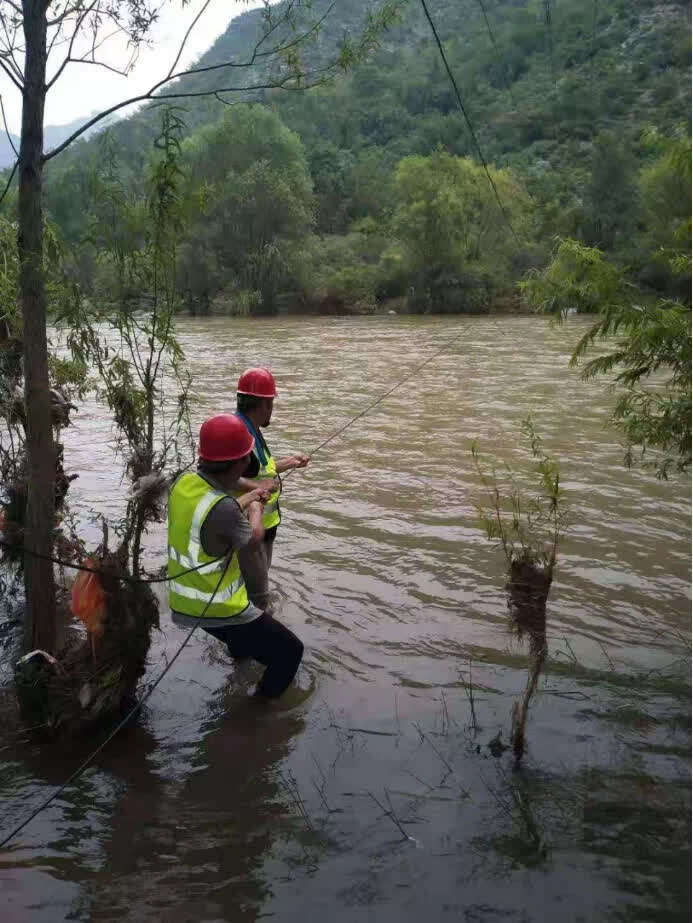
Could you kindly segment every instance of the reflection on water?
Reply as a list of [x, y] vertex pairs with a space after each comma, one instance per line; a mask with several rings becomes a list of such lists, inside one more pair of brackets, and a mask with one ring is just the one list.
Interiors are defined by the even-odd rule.
[[[444, 342], [462, 332], [455, 345], [317, 455], [311, 468], [287, 479], [273, 574], [282, 618], [307, 643], [302, 683], [317, 688], [300, 706], [263, 711], [247, 698], [248, 680], [197, 635], [154, 695], [139, 723], [118, 736], [91, 770], [31, 824], [0, 859], [0, 878], [12, 920], [209, 920], [304, 919], [307, 907], [337, 920], [505, 920], [689, 919], [688, 869], [690, 714], [686, 686], [690, 569], [690, 498], [687, 484], [623, 469], [621, 448], [607, 420], [614, 397], [598, 382], [582, 383], [566, 363], [582, 322], [554, 331], [535, 318], [387, 318], [340, 320], [184, 321], [181, 337], [195, 383], [197, 424], [208, 414], [233, 408], [235, 377], [248, 364], [270, 365], [280, 390], [268, 440], [276, 455], [313, 447]], [[511, 751], [487, 747], [493, 738], [508, 742], [511, 706], [526, 683], [527, 649], [508, 634], [502, 560], [477, 529], [474, 504], [479, 494], [468, 448], [473, 438], [499, 459], [519, 459], [520, 421], [531, 409], [548, 451], [559, 457], [572, 519], [547, 605], [547, 663], [531, 707], [524, 769], [513, 773]], [[89, 509], [117, 518], [124, 496], [109, 444], [112, 434], [101, 407], [83, 406], [66, 440], [66, 465], [80, 473], [72, 499], [88, 530]], [[41, 749], [8, 732], [0, 750], [3, 828], [10, 827], [71, 771], [93, 742]], [[153, 676], [183, 640], [163, 611], [163, 632], [151, 651]], [[471, 658], [479, 731], [473, 730], [465, 684]], [[149, 539], [149, 561], [159, 567], [164, 549], [163, 531]], [[403, 840], [392, 814], [413, 839]]]
[[[107, 767], [125, 784], [104, 847], [103, 864], [93, 880], [89, 900], [89, 916], [96, 920], [117, 920], [129, 915], [136, 920], [158, 920], [164, 908], [175, 906], [178, 919], [224, 919], [224, 905], [236, 906], [235, 920], [255, 920], [271, 888], [262, 875], [263, 858], [284, 827], [287, 836], [291, 827], [276, 766], [288, 755], [291, 740], [300, 734], [305, 722], [298, 716], [258, 714], [258, 703], [243, 701], [239, 704], [225, 688], [212, 701], [213, 716], [201, 723], [185, 774], [171, 779], [151, 758], [157, 742], [143, 730], [135, 748]], [[133, 830], [141, 831], [133, 842]]]

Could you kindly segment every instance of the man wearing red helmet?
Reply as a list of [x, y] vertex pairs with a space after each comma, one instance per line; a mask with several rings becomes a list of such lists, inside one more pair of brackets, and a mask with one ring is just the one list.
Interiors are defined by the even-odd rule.
[[250, 599], [259, 607], [265, 609], [269, 606], [269, 587], [268, 574], [272, 559], [273, 544], [281, 517], [279, 502], [281, 488], [277, 475], [295, 468], [303, 468], [310, 462], [309, 456], [301, 453], [275, 461], [260, 429], [270, 425], [274, 399], [277, 395], [275, 379], [269, 369], [254, 367], [246, 370], [239, 378], [237, 389], [237, 407], [236, 416], [242, 420], [253, 439], [253, 452], [259, 469], [254, 477], [245, 476], [239, 480], [240, 487], [246, 491], [261, 486], [271, 492], [263, 510], [262, 525], [265, 531], [263, 542], [245, 546], [239, 554], [241, 568], [245, 579]]
[[263, 507], [270, 497], [267, 487], [261, 485], [234, 498], [242, 475], [258, 473], [253, 451], [253, 439], [244, 423], [236, 416], [227, 414], [208, 419], [201, 427], [198, 470], [181, 474], [171, 489], [168, 510], [168, 546], [169, 601], [174, 623], [183, 626], [197, 625], [226, 644], [231, 656], [254, 658], [267, 667], [258, 687], [258, 692], [272, 698], [281, 694], [292, 681], [303, 654], [303, 644], [294, 634], [249, 600], [239, 561], [239, 551], [262, 542], [265, 531], [262, 524]]

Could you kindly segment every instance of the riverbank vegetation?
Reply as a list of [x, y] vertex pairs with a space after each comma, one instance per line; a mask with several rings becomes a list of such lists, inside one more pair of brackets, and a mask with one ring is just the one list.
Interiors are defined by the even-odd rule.
[[[646, 240], [651, 249], [651, 270], [657, 273], [662, 294], [642, 288], [633, 268], [625, 269], [613, 256], [572, 239], [560, 241], [549, 264], [541, 271], [533, 273], [520, 285], [528, 301], [536, 309], [561, 323], [570, 311], [598, 314], [596, 321], [577, 342], [571, 360], [573, 366], [583, 362], [583, 378], [609, 374], [620, 393], [612, 416], [626, 439], [626, 464], [634, 463], [634, 446], [662, 479], [672, 471], [687, 471], [691, 465], [691, 219], [690, 214], [691, 140], [653, 138], [660, 152], [656, 160], [641, 172], [642, 198], [651, 216]], [[606, 351], [588, 359], [598, 347]]]
[[[143, 541], [150, 526], [165, 519], [165, 494], [172, 478], [194, 461], [194, 443], [188, 411], [189, 376], [184, 370], [183, 355], [174, 332], [174, 315], [181, 301], [176, 282], [177, 235], [181, 220], [179, 123], [174, 113], [164, 109], [156, 159], [151, 163], [142, 201], [133, 204], [123, 195], [113, 161], [102, 179], [102, 212], [92, 227], [99, 240], [99, 258], [107, 268], [110, 290], [99, 312], [85, 310], [79, 290], [58, 274], [55, 290], [62, 292], [51, 358], [54, 380], [54, 430], [58, 448], [55, 491], [56, 527], [51, 540], [61, 564], [52, 650], [41, 650], [18, 661], [16, 673], [18, 699], [25, 718], [42, 731], [74, 731], [99, 722], [131, 703], [145, 667], [153, 628], [158, 627], [158, 602], [142, 564]], [[116, 451], [130, 495], [121, 521], [109, 523], [102, 517], [102, 542], [89, 553], [70, 514], [67, 478], [62, 467], [61, 427], [70, 426], [70, 411], [78, 409], [69, 399], [80, 400], [90, 392], [99, 397], [113, 417]], [[18, 385], [22, 374], [19, 366], [11, 378], [8, 369], [2, 380], [3, 389], [15, 379], [15, 387], [0, 403], [0, 462], [3, 474], [3, 554], [18, 578], [23, 568], [26, 522], [27, 469], [24, 404]], [[141, 311], [141, 289], [152, 293], [146, 311]], [[6, 253], [17, 253], [13, 234], [6, 241]], [[72, 622], [73, 615], [83, 623], [81, 631]]]

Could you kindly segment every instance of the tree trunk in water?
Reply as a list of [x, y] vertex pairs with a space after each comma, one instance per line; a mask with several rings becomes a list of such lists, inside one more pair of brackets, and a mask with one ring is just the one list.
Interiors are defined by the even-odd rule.
[[[28, 468], [28, 499], [26, 515], [26, 546], [40, 555], [51, 555], [54, 517], [55, 452], [51, 419], [46, 328], [46, 310], [42, 260], [43, 235], [42, 210], [43, 129], [46, 68], [46, 0], [23, 0], [26, 53], [20, 155], [19, 159], [18, 246], [20, 261], [20, 294], [23, 322], [23, 336]], [[26, 612], [25, 617], [25, 645], [27, 649], [39, 648], [52, 652], [56, 644], [56, 619], [55, 588], [52, 562], [29, 555], [25, 555]]]

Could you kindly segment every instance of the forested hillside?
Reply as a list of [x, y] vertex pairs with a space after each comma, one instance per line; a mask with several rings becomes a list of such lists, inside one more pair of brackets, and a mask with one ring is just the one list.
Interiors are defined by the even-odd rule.
[[[206, 311], [215, 298], [237, 312], [271, 312], [278, 309], [369, 310], [388, 297], [406, 297], [409, 310], [482, 311], [499, 296], [512, 291], [527, 269], [545, 262], [556, 235], [575, 237], [629, 265], [640, 285], [660, 292], [683, 285], [653, 253], [668, 247], [691, 213], [687, 180], [667, 169], [673, 148], [689, 145], [690, 81], [690, 4], [648, 0], [431, 0], [430, 7], [506, 213], [503, 217], [481, 166], [419, 2], [409, 0], [398, 25], [384, 33], [378, 53], [327, 85], [304, 91], [273, 90], [180, 99], [178, 113], [185, 125], [181, 142], [182, 193], [187, 203], [180, 244], [180, 273], [189, 309]], [[119, 207], [135, 213], [161, 117], [160, 107], [149, 106], [103, 135], [78, 143], [55, 160], [48, 171], [48, 210], [70, 247], [75, 273], [89, 292], [108, 285], [108, 273], [99, 258], [98, 239], [104, 191], [118, 189]], [[369, 5], [365, 0], [340, 0], [303, 56], [316, 72], [348, 29], [357, 34]], [[259, 10], [240, 15], [199, 63], [205, 67], [230, 57], [245, 60], [262, 32]], [[213, 70], [177, 82], [176, 93], [197, 93], [220, 84]], [[261, 81], [264, 65], [240, 73], [243, 87]]]

